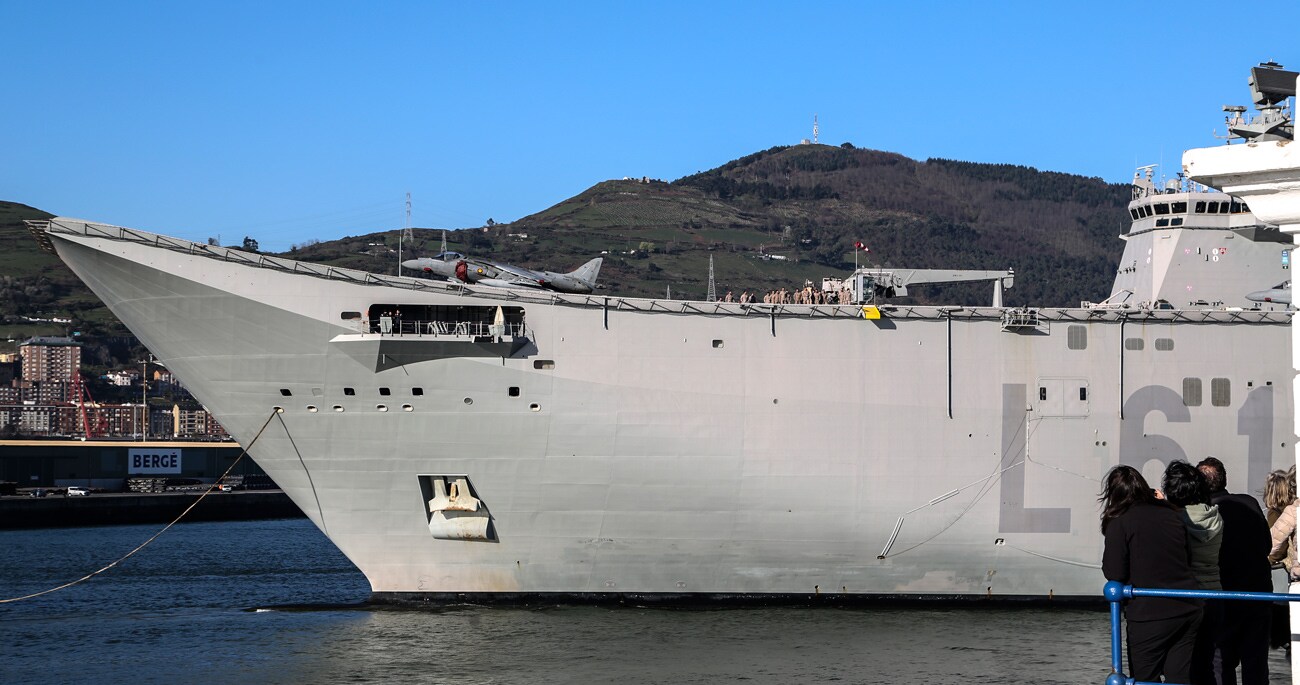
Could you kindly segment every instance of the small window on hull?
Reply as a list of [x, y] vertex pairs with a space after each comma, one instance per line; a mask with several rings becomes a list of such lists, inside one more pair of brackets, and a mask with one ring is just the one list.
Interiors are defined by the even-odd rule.
[[1083, 350], [1087, 348], [1087, 328], [1082, 325], [1069, 325], [1067, 331], [1067, 348], [1071, 350]]
[[1230, 380], [1226, 378], [1213, 378], [1211, 381], [1211, 405], [1218, 407], [1226, 407], [1231, 405], [1231, 399]]
[[1189, 377], [1183, 379], [1183, 405], [1193, 407], [1201, 406], [1202, 402], [1202, 386], [1201, 379]]

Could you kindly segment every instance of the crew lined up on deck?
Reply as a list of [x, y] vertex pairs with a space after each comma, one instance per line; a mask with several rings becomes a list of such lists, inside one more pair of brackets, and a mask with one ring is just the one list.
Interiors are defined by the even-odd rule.
[[[762, 296], [762, 303], [767, 304], [853, 304], [852, 292], [847, 286], [834, 291], [826, 291], [815, 288], [811, 285], [807, 285], [803, 288], [791, 290], [784, 288], [770, 290]], [[721, 298], [721, 302], [729, 302], [750, 303], [755, 302], [757, 297], [751, 290], [744, 290], [738, 298], [730, 290]]]
[[[1208, 457], [1194, 467], [1182, 459], [1170, 463], [1163, 475], [1161, 490], [1152, 490], [1137, 470], [1124, 464], [1109, 471], [1102, 491], [1103, 572], [1107, 579], [1145, 588], [1184, 589], [1271, 592], [1271, 560], [1284, 558], [1295, 529], [1294, 469], [1291, 474], [1290, 488], [1265, 498], [1271, 510], [1288, 497], [1291, 503], [1278, 512], [1270, 541], [1270, 524], [1254, 497], [1227, 492], [1227, 470], [1219, 459]], [[1125, 602], [1130, 677], [1140, 681], [1164, 681], [1200, 685], [1235, 685], [1239, 667], [1242, 685], [1268, 685], [1267, 657], [1271, 607], [1263, 602], [1140, 597]], [[1287, 568], [1295, 572], [1293, 551]]]

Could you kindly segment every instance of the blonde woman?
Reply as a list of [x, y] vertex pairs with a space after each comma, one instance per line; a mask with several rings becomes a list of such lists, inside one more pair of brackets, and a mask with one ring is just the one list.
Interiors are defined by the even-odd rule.
[[1294, 537], [1296, 526], [1296, 470], [1294, 466], [1287, 472], [1278, 471], [1271, 472], [1266, 479], [1264, 501], [1267, 511], [1267, 519], [1271, 526], [1272, 546], [1269, 556], [1270, 563], [1282, 561], [1292, 582], [1300, 580], [1300, 569], [1296, 569], [1296, 548]]

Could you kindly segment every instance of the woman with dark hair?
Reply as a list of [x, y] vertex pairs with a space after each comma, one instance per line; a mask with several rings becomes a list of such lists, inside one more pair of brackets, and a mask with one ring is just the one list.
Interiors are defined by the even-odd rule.
[[[1145, 588], [1194, 589], [1198, 587], [1189, 563], [1186, 531], [1179, 513], [1170, 505], [1157, 499], [1140, 472], [1130, 466], [1122, 465], [1112, 468], [1106, 477], [1100, 500], [1103, 505], [1101, 527], [1105, 542], [1102, 568], [1107, 579]], [[1190, 682], [1192, 653], [1201, 616], [1202, 601], [1192, 599], [1149, 597], [1138, 597], [1127, 601], [1125, 608], [1130, 676], [1139, 681], [1157, 681], [1163, 672], [1166, 682]]]
[[[1167, 466], [1162, 482], [1163, 496], [1180, 514], [1187, 536], [1187, 547], [1190, 567], [1199, 589], [1221, 590], [1219, 555], [1224, 525], [1217, 506], [1210, 504], [1209, 485], [1204, 475], [1187, 461], [1175, 460]], [[1221, 600], [1208, 600], [1205, 604], [1193, 651], [1190, 681], [1192, 685], [1216, 685], [1213, 661], [1215, 648], [1214, 639], [1222, 620], [1224, 607]]]

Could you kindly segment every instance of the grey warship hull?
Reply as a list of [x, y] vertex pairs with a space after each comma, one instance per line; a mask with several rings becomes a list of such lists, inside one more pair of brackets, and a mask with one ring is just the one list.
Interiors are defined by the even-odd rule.
[[1169, 460], [1217, 456], [1227, 464], [1233, 490], [1259, 485], [1270, 470], [1289, 465], [1292, 429], [1289, 310], [1091, 308], [1022, 310], [982, 307], [880, 307], [869, 320], [860, 306], [723, 304], [514, 291], [377, 275], [307, 264], [70, 219], [54, 219], [33, 229], [228, 429], [313, 521], [366, 575], [377, 597], [445, 599], [561, 597], [600, 602], [614, 598], [943, 597], [1094, 597], [1102, 582], [1096, 500], [1102, 475], [1116, 463], [1132, 464], [1155, 477]]

